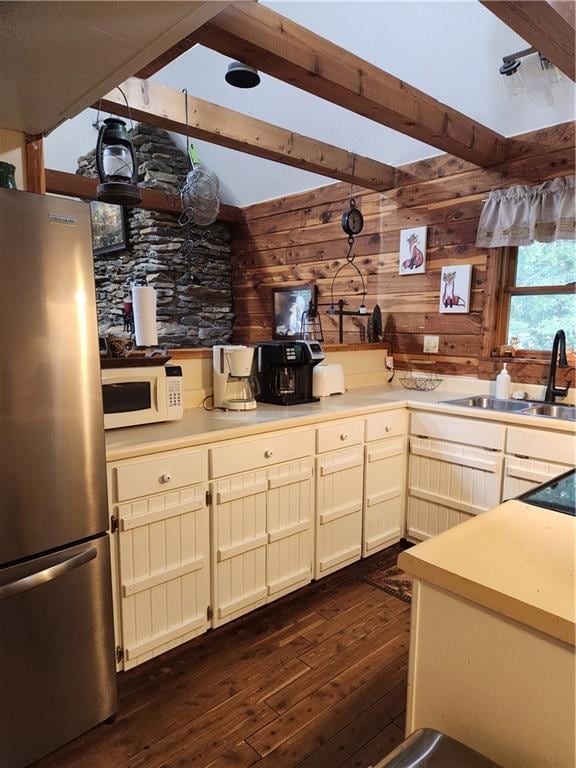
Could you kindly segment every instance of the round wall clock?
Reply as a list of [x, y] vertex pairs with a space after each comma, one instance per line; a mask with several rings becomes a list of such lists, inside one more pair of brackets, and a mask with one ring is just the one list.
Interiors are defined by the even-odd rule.
[[362, 231], [364, 222], [362, 212], [356, 208], [356, 201], [352, 198], [350, 202], [350, 208], [343, 213], [341, 224], [345, 233], [350, 236], [356, 236]]

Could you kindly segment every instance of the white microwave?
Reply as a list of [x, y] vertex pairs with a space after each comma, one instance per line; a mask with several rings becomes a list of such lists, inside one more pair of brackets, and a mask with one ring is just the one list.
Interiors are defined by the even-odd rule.
[[160, 366], [102, 369], [102, 391], [105, 429], [110, 429], [182, 419], [183, 415], [183, 383], [181, 366], [173, 365]]

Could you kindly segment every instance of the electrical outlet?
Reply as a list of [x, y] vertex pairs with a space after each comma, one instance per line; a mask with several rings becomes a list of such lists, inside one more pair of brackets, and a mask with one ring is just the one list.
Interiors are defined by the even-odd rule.
[[439, 349], [439, 336], [424, 335], [423, 352], [426, 353], [438, 353]]

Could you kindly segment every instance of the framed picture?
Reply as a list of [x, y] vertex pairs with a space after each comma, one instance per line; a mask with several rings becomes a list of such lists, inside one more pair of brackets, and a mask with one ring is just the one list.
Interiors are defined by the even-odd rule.
[[312, 306], [316, 304], [316, 286], [314, 282], [290, 287], [276, 287], [272, 289], [273, 303], [273, 339], [301, 339], [302, 314]]
[[100, 255], [124, 249], [127, 247], [127, 233], [125, 211], [122, 206], [96, 201], [92, 201], [90, 205], [92, 232], [93, 255]]
[[404, 275], [425, 273], [426, 269], [426, 254], [427, 226], [401, 230], [400, 237], [399, 274]]
[[439, 312], [448, 314], [457, 313], [470, 313], [470, 307], [471, 278], [472, 270], [472, 265], [459, 265], [457, 266], [444, 266], [441, 270], [441, 284], [439, 308]]

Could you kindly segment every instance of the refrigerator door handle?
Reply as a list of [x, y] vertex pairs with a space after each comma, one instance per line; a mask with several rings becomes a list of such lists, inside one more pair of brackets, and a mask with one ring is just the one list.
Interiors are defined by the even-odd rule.
[[98, 552], [94, 547], [62, 562], [22, 578], [16, 580], [0, 587], [0, 600], [2, 600], [36, 587], [60, 577], [96, 558]]

